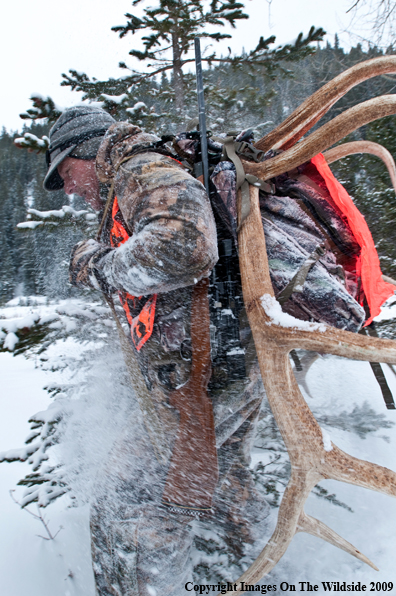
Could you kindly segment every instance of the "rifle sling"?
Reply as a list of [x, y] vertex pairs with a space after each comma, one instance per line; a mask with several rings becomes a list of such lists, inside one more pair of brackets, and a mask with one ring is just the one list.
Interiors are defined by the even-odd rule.
[[209, 280], [204, 278], [194, 286], [192, 297], [191, 314], [192, 364], [189, 380], [182, 387], [172, 392], [169, 401], [179, 411], [180, 419], [162, 499], [163, 504], [180, 513], [190, 515], [199, 516], [211, 513], [213, 495], [218, 479], [218, 468], [214, 419], [212, 403], [207, 391], [207, 387], [211, 374], [210, 335], [209, 327], [210, 323], [208, 294]]

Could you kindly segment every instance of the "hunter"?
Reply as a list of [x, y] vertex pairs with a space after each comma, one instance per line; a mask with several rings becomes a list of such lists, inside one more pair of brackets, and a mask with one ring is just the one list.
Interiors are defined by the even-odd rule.
[[[229, 281], [236, 253], [215, 218], [205, 188], [158, 138], [129, 123], [117, 122], [99, 107], [81, 106], [66, 110], [51, 129], [44, 188], [50, 191], [63, 188], [67, 194], [78, 194], [101, 214], [108, 203], [99, 239], [82, 241], [73, 248], [70, 264], [70, 281], [77, 287], [92, 287], [110, 296], [118, 293], [130, 329], [129, 340], [159, 419], [169, 455], [164, 463], [156, 459], [145, 425], [138, 415], [120, 431], [120, 436], [108, 459], [106, 478], [100, 477], [91, 508], [92, 559], [98, 596], [149, 596], [158, 595], [180, 596], [191, 575], [190, 552], [197, 527], [216, 532], [228, 549], [229, 563], [236, 563], [246, 554], [254, 556], [265, 532], [268, 505], [255, 489], [249, 467], [251, 446], [264, 390], [241, 297], [239, 280]], [[222, 294], [227, 283], [232, 287], [232, 304], [242, 304], [237, 313], [225, 308]], [[216, 282], [215, 265], [218, 279], [222, 271], [227, 282]]]

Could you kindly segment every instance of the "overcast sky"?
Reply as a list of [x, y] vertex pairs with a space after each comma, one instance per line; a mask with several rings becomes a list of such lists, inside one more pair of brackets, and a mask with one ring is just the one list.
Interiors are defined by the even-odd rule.
[[[118, 63], [123, 60], [129, 65], [134, 65], [127, 53], [134, 47], [141, 49], [137, 36], [128, 35], [120, 41], [117, 34], [110, 30], [112, 26], [126, 23], [125, 12], [139, 13], [138, 8], [132, 9], [131, 0], [51, 0], [16, 0], [4, 2], [0, 27], [1, 79], [3, 87], [0, 97], [0, 125], [4, 125], [8, 130], [19, 130], [23, 124], [18, 114], [31, 106], [29, 98], [32, 93], [50, 95], [60, 106], [69, 106], [79, 103], [81, 95], [64, 87], [60, 87], [61, 74], [72, 68], [100, 79], [119, 76], [126, 73], [118, 68]], [[251, 18], [238, 24], [237, 29], [222, 28], [233, 34], [232, 40], [226, 40], [223, 45], [225, 54], [228, 44], [236, 54], [243, 46], [247, 51], [256, 45], [260, 36], [276, 35], [278, 42], [283, 43], [295, 38], [300, 31], [307, 33], [311, 25], [321, 26], [327, 31], [332, 44], [337, 31], [345, 48], [351, 41], [346, 31], [350, 20], [346, 12], [353, 2], [349, 0], [272, 0], [270, 4], [267, 0], [245, 0], [245, 10]], [[150, 4], [156, 6], [156, 0], [151, 0]]]

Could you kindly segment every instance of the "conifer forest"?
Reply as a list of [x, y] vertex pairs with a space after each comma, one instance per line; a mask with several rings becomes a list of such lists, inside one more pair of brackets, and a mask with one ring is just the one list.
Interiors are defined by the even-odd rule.
[[[67, 287], [67, 266], [64, 256], [82, 234], [77, 230], [68, 229], [59, 234], [58, 226], [47, 225], [33, 234], [16, 229], [17, 224], [25, 220], [27, 207], [43, 211], [60, 208], [68, 202], [63, 192], [48, 193], [42, 189], [42, 182], [46, 168], [44, 154], [19, 150], [13, 143], [20, 133], [12, 134], [3, 129], [0, 140], [1, 154], [0, 234], [3, 257], [0, 264], [0, 297], [3, 302], [18, 294], [44, 294], [52, 297], [68, 295], [73, 290]], [[204, 70], [208, 125], [213, 134], [234, 130], [239, 131], [253, 127], [257, 138], [270, 131], [310, 95], [341, 72], [353, 65], [383, 54], [376, 47], [366, 51], [359, 45], [347, 51], [342, 50], [336, 38], [333, 47], [329, 44], [295, 63], [283, 61], [281, 70], [270, 76], [263, 66], [256, 66], [250, 71], [237, 64], [214, 65]], [[118, 120], [128, 120], [158, 135], [180, 132], [197, 116], [196, 97], [194, 93], [195, 73], [185, 76], [187, 108], [182, 119], [174, 106], [172, 80], [166, 74], [133, 86], [129, 94], [120, 93], [115, 80], [97, 86], [80, 83], [90, 100], [99, 101]], [[346, 157], [332, 166], [335, 174], [346, 187], [365, 217], [372, 233], [380, 256], [383, 273], [396, 276], [396, 250], [394, 225], [395, 209], [388, 173], [378, 158], [367, 155]], [[375, 77], [352, 89], [320, 120], [322, 124], [347, 108], [382, 94], [396, 93], [395, 82], [391, 76]], [[347, 140], [366, 140], [380, 142], [394, 155], [396, 150], [395, 119], [391, 116], [360, 128]], [[40, 138], [47, 134], [51, 124], [37, 120], [25, 125], [24, 131]], [[75, 196], [73, 208], [86, 210], [86, 205]]]

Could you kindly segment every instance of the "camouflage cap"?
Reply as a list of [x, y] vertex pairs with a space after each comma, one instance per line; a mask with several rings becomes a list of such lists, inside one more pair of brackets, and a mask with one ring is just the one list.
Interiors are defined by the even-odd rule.
[[61, 162], [68, 156], [86, 160], [95, 159], [101, 140], [107, 130], [115, 121], [108, 113], [101, 108], [87, 105], [88, 106], [78, 106], [67, 109], [54, 124], [49, 133], [50, 143], [46, 156], [48, 170], [43, 183], [44, 188], [49, 191], [61, 189], [64, 184], [57, 169]]

